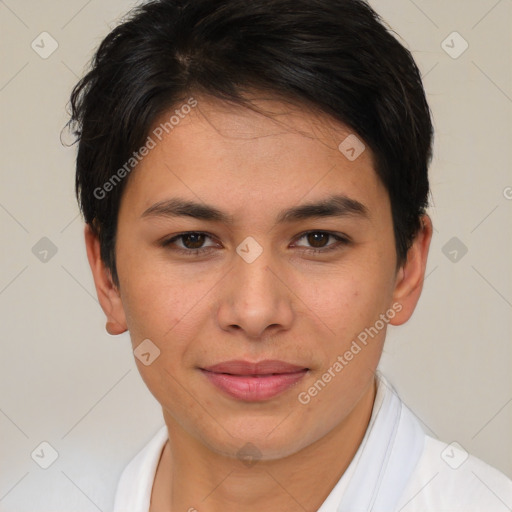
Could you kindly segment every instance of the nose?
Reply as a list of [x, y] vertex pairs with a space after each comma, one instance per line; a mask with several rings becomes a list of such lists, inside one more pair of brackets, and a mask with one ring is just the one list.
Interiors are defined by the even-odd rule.
[[294, 313], [292, 300], [293, 294], [286, 285], [285, 276], [280, 274], [278, 265], [272, 262], [269, 251], [264, 251], [256, 260], [250, 263], [237, 256], [234, 262], [234, 267], [227, 275], [225, 280], [222, 284], [217, 312], [217, 320], [220, 326], [224, 330], [232, 331], [241, 330], [247, 338], [254, 340], [261, 339], [270, 334], [275, 334], [281, 330], [288, 330], [293, 323]]

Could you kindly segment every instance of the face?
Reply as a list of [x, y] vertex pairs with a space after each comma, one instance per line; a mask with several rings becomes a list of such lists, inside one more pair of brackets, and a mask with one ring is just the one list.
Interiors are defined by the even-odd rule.
[[[264, 459], [283, 458], [321, 439], [345, 421], [371, 383], [381, 354], [387, 324], [404, 322], [412, 312], [420, 292], [408, 282], [402, 268], [398, 273], [389, 196], [375, 173], [372, 155], [368, 147], [354, 160], [350, 150], [344, 154], [337, 146], [352, 132], [325, 117], [273, 101], [254, 100], [257, 106], [273, 113], [269, 116], [197, 96], [198, 104], [145, 156], [129, 178], [120, 206], [116, 244], [116, 259], [120, 286], [105, 308], [108, 317], [129, 330], [134, 350], [145, 340], [147, 365], [135, 359], [145, 383], [162, 406], [167, 423], [173, 423], [215, 452], [233, 455], [248, 441], [258, 447]], [[245, 361], [221, 367], [211, 367], [229, 361]], [[287, 363], [275, 366], [269, 360]]]

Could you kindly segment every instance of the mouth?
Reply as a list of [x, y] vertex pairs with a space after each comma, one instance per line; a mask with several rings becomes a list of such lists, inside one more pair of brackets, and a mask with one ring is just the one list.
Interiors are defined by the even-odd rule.
[[277, 360], [264, 360], [256, 363], [242, 360], [230, 360], [232, 361], [227, 361], [203, 368], [203, 370], [215, 373], [243, 376], [265, 376], [275, 374], [287, 374], [309, 369], [308, 368]]
[[234, 361], [228, 361], [200, 369], [210, 383], [225, 394], [235, 399], [250, 402], [254, 402], [268, 400], [282, 393], [296, 384], [309, 372], [309, 368], [291, 364], [281, 361], [269, 360], [253, 363], [246, 361], [238, 360]]

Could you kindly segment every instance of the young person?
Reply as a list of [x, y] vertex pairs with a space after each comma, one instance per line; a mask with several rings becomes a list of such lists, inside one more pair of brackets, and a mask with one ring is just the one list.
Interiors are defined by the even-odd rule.
[[409, 52], [394, 38], [367, 3], [355, 0], [159, 0], [140, 6], [101, 43], [88, 74], [77, 85], [72, 96], [72, 125], [79, 140], [76, 178], [77, 194], [84, 217], [87, 253], [110, 335], [129, 331], [138, 368], [149, 389], [162, 406], [165, 425], [125, 469], [117, 490], [115, 511], [304, 511], [498, 511], [512, 505], [512, 484], [503, 474], [457, 448], [428, 437], [377, 369], [388, 325], [401, 325], [411, 317], [421, 293], [432, 229], [426, 210], [429, 189], [427, 172], [432, 151], [432, 124], [419, 72]]

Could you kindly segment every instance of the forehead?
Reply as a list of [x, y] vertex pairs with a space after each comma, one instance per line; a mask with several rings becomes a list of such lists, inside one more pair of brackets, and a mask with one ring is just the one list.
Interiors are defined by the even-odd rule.
[[387, 195], [374, 170], [373, 152], [350, 129], [326, 115], [295, 105], [272, 99], [253, 99], [257, 111], [205, 97], [194, 96], [198, 104], [191, 109], [176, 105], [155, 122], [149, 134], [155, 145], [133, 171], [125, 191], [123, 201], [137, 204], [136, 209], [141, 213], [153, 204], [177, 195], [198, 201], [216, 198], [220, 205], [227, 204], [243, 210], [256, 201], [262, 208], [267, 202], [272, 204], [295, 203], [321, 197], [328, 192], [340, 192], [362, 202], [387, 201]]

